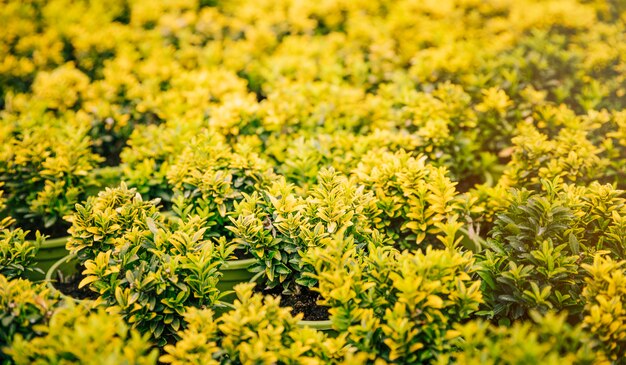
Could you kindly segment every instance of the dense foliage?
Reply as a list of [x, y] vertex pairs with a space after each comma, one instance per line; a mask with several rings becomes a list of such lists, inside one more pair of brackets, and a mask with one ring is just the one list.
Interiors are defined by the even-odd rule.
[[[626, 3], [621, 0], [0, 0], [0, 363], [357, 364], [626, 364]], [[52, 245], [48, 239], [69, 236], [66, 248], [74, 258], [78, 276], [53, 276], [55, 282], [37, 283], [25, 279], [39, 272]], [[327, 314], [331, 333], [304, 326], [303, 317], [282, 306], [300, 295], [315, 295], [316, 309]], [[50, 288], [57, 284], [56, 277], [94, 297], [79, 306]], [[255, 284], [241, 284], [231, 291], [235, 266]], [[237, 296], [233, 306], [222, 301]]]

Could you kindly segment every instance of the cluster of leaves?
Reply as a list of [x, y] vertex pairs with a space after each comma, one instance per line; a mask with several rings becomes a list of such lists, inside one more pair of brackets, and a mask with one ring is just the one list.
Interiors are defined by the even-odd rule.
[[385, 153], [381, 155], [377, 153], [368, 154], [353, 172], [359, 182], [375, 193], [375, 203], [382, 214], [375, 220], [376, 228], [388, 234], [400, 248], [413, 248], [441, 244], [435, 239], [435, 235], [441, 233], [445, 224], [456, 221], [462, 211], [462, 203], [457, 194], [454, 183], [448, 177], [445, 168], [438, 168], [426, 162], [426, 156], [415, 157], [403, 151], [393, 153]]
[[243, 199], [246, 194], [251, 194], [258, 189], [262, 189], [275, 178], [271, 165], [265, 162], [255, 154], [245, 150], [235, 151], [229, 145], [222, 142], [223, 137], [205, 130], [191, 142], [167, 172], [168, 183], [174, 188], [173, 212], [184, 221], [192, 217], [200, 217], [203, 221], [205, 226], [211, 228], [207, 233], [212, 237], [231, 236], [226, 226], [229, 222], [227, 215], [234, 210], [235, 203]]
[[27, 280], [18, 278], [11, 279], [0, 273], [0, 343], [3, 344], [0, 348], [0, 362], [5, 363], [8, 359], [4, 346], [10, 344], [17, 336], [27, 341], [40, 333], [36, 326], [46, 324], [49, 320], [54, 310], [59, 305], [59, 299], [58, 294], [52, 293], [43, 283], [35, 284]]
[[344, 336], [333, 338], [308, 327], [299, 327], [297, 323], [301, 316], [293, 317], [289, 312], [289, 308], [280, 307], [278, 298], [253, 293], [254, 284], [240, 284], [235, 287], [237, 298], [234, 303], [234, 309], [218, 318], [214, 318], [214, 313], [208, 309], [190, 309], [185, 316], [188, 325], [186, 330], [181, 333], [181, 340], [174, 345], [166, 345], [165, 350], [166, 354], [159, 359], [163, 362], [176, 365], [189, 364], [215, 365], [224, 363], [237, 364], [352, 364], [364, 363], [364, 356], [357, 356], [347, 343]]
[[571, 315], [579, 315], [585, 302], [581, 295], [584, 285], [584, 271], [581, 265], [592, 261], [595, 254], [606, 250], [619, 259], [624, 257], [623, 238], [625, 233], [623, 224], [624, 204], [623, 192], [610, 186], [594, 183], [587, 187], [560, 184], [543, 180], [545, 192], [536, 193], [526, 190], [512, 191], [508, 208], [497, 216], [485, 249], [480, 255], [480, 274], [485, 284], [484, 290], [490, 314], [498, 318], [513, 319], [527, 316], [530, 310], [536, 310], [543, 313], [549, 310], [568, 310]]
[[517, 322], [511, 326], [497, 326], [481, 321], [472, 321], [465, 324], [458, 324], [454, 326], [455, 337], [455, 350], [437, 359], [437, 364], [457, 364], [461, 365], [478, 364], [549, 364], [553, 365], [562, 364], [609, 364], [608, 360], [599, 348], [598, 342], [593, 340], [589, 334], [583, 331], [580, 325], [571, 325], [566, 321], [567, 317], [565, 313], [559, 315], [550, 312], [543, 316], [535, 312], [531, 312], [532, 322]]
[[99, 161], [99, 157], [90, 152], [90, 141], [85, 135], [85, 131], [79, 123], [65, 122], [47, 122], [42, 120], [32, 122], [44, 124], [35, 128], [10, 134], [4, 138], [0, 137], [0, 181], [4, 182], [1, 187], [6, 204], [4, 209], [0, 212], [1, 217], [14, 217], [22, 228], [47, 230], [56, 235], [62, 234], [66, 225], [61, 219], [72, 211], [74, 204], [85, 198], [87, 187], [94, 182], [89, 175]]
[[225, 260], [231, 255], [234, 248], [226, 246], [223, 240], [218, 243], [203, 238], [207, 229], [199, 218], [167, 224], [158, 211], [156, 201], [143, 201], [138, 193], [122, 184], [119, 188], [106, 189], [96, 197], [91, 197], [84, 206], [77, 205], [77, 211], [71, 219], [73, 225], [70, 229], [72, 236], [67, 245], [85, 267], [80, 287], [87, 285], [98, 294], [98, 303], [106, 305], [109, 311], [117, 313], [141, 333], [150, 333], [152, 339], [162, 344], [176, 337], [176, 332], [183, 327], [182, 317], [187, 307], [214, 307], [221, 295], [216, 286], [220, 276], [219, 269]]
[[9, 279], [22, 276], [25, 273], [38, 270], [34, 266], [35, 258], [41, 245], [44, 241], [44, 237], [37, 231], [35, 240], [26, 240], [28, 232], [18, 228], [13, 229], [9, 227], [15, 222], [10, 218], [6, 218], [0, 222], [0, 273]]
[[31, 339], [26, 339], [18, 334], [6, 351], [16, 365], [61, 363], [66, 364], [106, 364], [153, 365], [157, 363], [158, 351], [152, 348], [147, 335], [141, 336], [137, 331], [130, 329], [120, 316], [108, 314], [102, 309], [91, 312], [84, 307], [72, 304], [56, 310], [49, 319], [48, 324], [36, 326], [41, 335]]
[[336, 330], [347, 335], [348, 342], [359, 350], [370, 354], [371, 359], [380, 358], [390, 362], [409, 363], [421, 363], [433, 361], [438, 355], [450, 350], [453, 336], [449, 336], [452, 326], [469, 318], [477, 311], [482, 300], [480, 281], [475, 278], [475, 265], [471, 253], [462, 254], [454, 249], [417, 251], [413, 253], [398, 251], [388, 246], [369, 247], [366, 253], [358, 249], [351, 239], [335, 239], [327, 247], [312, 250], [306, 259], [316, 268], [314, 276], [319, 282], [318, 289], [323, 298], [321, 304], [329, 306], [330, 317]]
[[107, 188], [96, 196], [91, 196], [82, 204], [76, 204], [74, 214], [66, 218], [72, 225], [68, 231], [71, 236], [66, 245], [71, 254], [76, 255], [82, 264], [90, 259], [95, 259], [99, 253], [114, 250], [130, 241], [142, 244], [141, 240], [146, 239], [150, 232], [149, 221], [154, 225], [165, 220], [159, 212], [158, 206], [159, 200], [144, 201], [142, 197], [135, 189], [127, 187], [124, 182], [117, 188]]
[[263, 272], [269, 289], [280, 285], [286, 291], [293, 290], [293, 283], [306, 286], [313, 286], [317, 281], [304, 273], [312, 271], [312, 267], [301, 260], [308, 250], [315, 247], [324, 247], [334, 235], [352, 237], [360, 247], [374, 241], [371, 234], [374, 230], [371, 223], [378, 213], [373, 194], [365, 192], [364, 188], [332, 169], [322, 169], [317, 177], [318, 182], [302, 195], [297, 194], [293, 185], [287, 183], [284, 178], [273, 183], [268, 189], [246, 195], [245, 199], [236, 205], [235, 217], [231, 217], [232, 225], [228, 227], [234, 234], [235, 242], [243, 246], [258, 261], [250, 269], [255, 272]]

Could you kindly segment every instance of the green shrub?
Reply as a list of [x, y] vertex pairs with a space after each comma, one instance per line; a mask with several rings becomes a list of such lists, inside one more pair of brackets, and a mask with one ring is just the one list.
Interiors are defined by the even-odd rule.
[[480, 289], [481, 282], [472, 277], [476, 269], [471, 253], [462, 254], [453, 249], [435, 250], [431, 248], [413, 253], [405, 251], [401, 253], [389, 246], [369, 247], [367, 254], [359, 251], [352, 240], [335, 239], [324, 248], [316, 248], [309, 253], [307, 260], [315, 269], [315, 277], [319, 283], [318, 290], [323, 298], [319, 303], [329, 306], [330, 317], [336, 330], [347, 334], [348, 342], [361, 351], [390, 362], [409, 363], [423, 363], [431, 361], [451, 348], [450, 339], [446, 335], [453, 325], [468, 319], [477, 310], [482, 300]]
[[26, 237], [29, 231], [24, 231], [19, 228], [13, 229], [9, 227], [14, 221], [9, 218], [0, 221], [0, 273], [9, 279], [22, 276], [25, 272], [40, 271], [42, 270], [34, 268], [35, 258], [40, 247], [44, 241], [44, 237], [37, 232], [35, 240], [27, 240]]
[[296, 325], [301, 315], [294, 317], [289, 313], [291, 309], [279, 307], [279, 298], [252, 293], [254, 284], [240, 284], [234, 288], [238, 296], [234, 304], [234, 309], [215, 320], [212, 310], [191, 309], [184, 318], [188, 323], [187, 329], [181, 333], [181, 339], [174, 345], [166, 345], [165, 350], [166, 354], [159, 359], [163, 362], [173, 364], [250, 364], [254, 363], [265, 364], [331, 364], [340, 363], [347, 356], [351, 355], [344, 336], [330, 338], [321, 332], [308, 328], [302, 328]]
[[626, 261], [622, 260], [616, 261], [607, 256], [599, 254], [595, 256], [592, 264], [584, 264], [583, 268], [587, 271], [586, 285], [582, 294], [585, 300], [583, 327], [599, 341], [612, 363], [622, 364], [626, 355], [626, 316], [623, 309], [626, 302]]
[[152, 350], [148, 338], [129, 328], [119, 316], [107, 314], [103, 309], [99, 309], [95, 312], [91, 313], [82, 306], [70, 305], [54, 312], [47, 325], [38, 326], [41, 336], [28, 340], [20, 336], [16, 337], [7, 351], [16, 364], [53, 364], [57, 363], [70, 364], [156, 364], [158, 354], [156, 350]]
[[98, 303], [106, 306], [108, 311], [120, 314], [132, 327], [138, 329], [142, 333], [149, 333], [151, 338], [161, 346], [176, 338], [176, 332], [185, 326], [182, 317], [188, 307], [212, 308], [218, 304], [218, 299], [223, 295], [216, 287], [221, 275], [219, 269], [227, 258], [232, 255], [233, 247], [227, 248], [222, 240], [219, 244], [203, 239], [205, 228], [201, 227], [201, 220], [195, 219], [170, 227], [157, 223], [149, 217], [145, 217], [148, 232], [138, 232], [136, 227], [128, 228], [117, 246], [97, 253], [96, 257], [85, 262], [84, 278], [78, 287], [87, 285], [99, 295]]
[[72, 211], [74, 204], [85, 197], [85, 191], [89, 181], [89, 173], [101, 159], [90, 151], [90, 140], [85, 136], [86, 130], [79, 124], [68, 122], [64, 126], [56, 127], [52, 123], [26, 129], [2, 142], [0, 150], [0, 180], [4, 183], [2, 187], [6, 201], [6, 208], [0, 212], [0, 216], [10, 216], [16, 219], [19, 226], [32, 231], [39, 229], [54, 235], [64, 235], [67, 225], [60, 219]]
[[567, 235], [566, 231], [576, 218], [565, 202], [553, 196], [534, 195], [527, 191], [518, 191], [512, 195], [510, 207], [496, 218], [488, 245], [481, 262], [482, 267], [481, 276], [485, 283], [486, 302], [493, 312], [494, 316], [516, 319], [526, 315], [529, 310], [533, 309], [545, 312], [550, 309], [569, 309], [575, 313], [580, 311], [580, 293], [582, 289], [578, 262], [580, 250], [576, 246], [578, 242], [575, 234]]
[[586, 188], [543, 181], [545, 193], [534, 194], [526, 190], [514, 191], [509, 201], [510, 206], [502, 213], [497, 215], [486, 250], [480, 255], [481, 267], [480, 273], [485, 283], [484, 291], [490, 314], [499, 318], [515, 319], [526, 316], [530, 310], [542, 311], [567, 309], [571, 316], [579, 316], [584, 303], [581, 294], [583, 286], [583, 272], [580, 264], [589, 262], [596, 251], [608, 250], [613, 257], [624, 258], [623, 238], [626, 233], [621, 217], [624, 213], [624, 203], [623, 192], [610, 186], [594, 183]]
[[374, 193], [376, 204], [381, 213], [374, 221], [377, 228], [391, 237], [399, 248], [411, 248], [424, 247], [429, 245], [442, 246], [435, 236], [443, 231], [441, 225], [455, 221], [462, 211], [461, 201], [455, 188], [456, 184], [448, 178], [446, 168], [439, 168], [427, 163], [425, 156], [414, 157], [403, 151], [394, 153], [385, 153], [381, 155], [374, 153], [367, 155], [353, 172], [358, 182]]
[[96, 196], [89, 197], [84, 204], [77, 204], [73, 215], [66, 218], [72, 225], [68, 231], [71, 236], [67, 243], [67, 247], [70, 252], [77, 255], [79, 262], [83, 263], [89, 259], [95, 259], [99, 253], [114, 249], [124, 245], [129, 241], [140, 244], [152, 234], [148, 222], [162, 223], [164, 219], [159, 213], [158, 204], [160, 200], [144, 201], [136, 189], [129, 188], [123, 183], [117, 188], [107, 188]]
[[223, 142], [223, 137], [207, 131], [202, 131], [189, 145], [170, 168], [167, 175], [169, 184], [174, 188], [173, 209], [177, 216], [184, 220], [197, 215], [202, 218], [206, 227], [211, 228], [206, 231], [208, 237], [232, 237], [229, 231], [225, 227], [229, 221], [227, 215], [233, 211], [235, 202], [242, 200], [244, 196], [264, 187], [275, 177], [269, 164], [253, 153], [244, 151], [235, 151]]
[[18, 336], [26, 340], [30, 339], [41, 334], [38, 325], [45, 325], [49, 320], [53, 312], [59, 303], [59, 299], [58, 295], [51, 292], [44, 283], [35, 284], [25, 279], [10, 279], [0, 273], [0, 343], [3, 344], [0, 348], [0, 362], [4, 363], [7, 358], [5, 352], [4, 345], [10, 344]]
[[604, 355], [598, 348], [598, 344], [578, 325], [574, 326], [566, 322], [567, 314], [558, 315], [550, 312], [543, 316], [531, 312], [532, 321], [517, 322], [510, 326], [495, 326], [483, 321], [471, 321], [465, 324], [456, 324], [449, 337], [454, 333], [455, 351], [440, 357], [436, 363], [443, 364], [543, 364], [599, 364], [608, 363]]
[[370, 220], [378, 214], [373, 195], [364, 191], [363, 187], [357, 185], [331, 168], [321, 170], [317, 178], [318, 183], [313, 186], [302, 196], [295, 193], [295, 186], [288, 184], [284, 178], [274, 183], [269, 189], [249, 195], [241, 202], [236, 204], [235, 217], [231, 217], [232, 225], [228, 227], [234, 234], [236, 242], [243, 246], [258, 262], [249, 269], [255, 272], [263, 272], [269, 289], [280, 285], [285, 290], [299, 290], [294, 284], [313, 286], [316, 281], [302, 273], [313, 269], [302, 262], [301, 257], [311, 248], [324, 246], [333, 235], [353, 237], [359, 245], [363, 246], [372, 241], [371, 234], [373, 230]]

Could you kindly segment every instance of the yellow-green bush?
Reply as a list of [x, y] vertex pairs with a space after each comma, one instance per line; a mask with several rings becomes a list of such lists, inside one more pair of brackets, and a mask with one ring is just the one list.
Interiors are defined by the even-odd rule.
[[347, 341], [361, 351], [369, 353], [371, 359], [381, 358], [389, 362], [422, 363], [433, 361], [437, 356], [450, 350], [452, 337], [447, 335], [452, 326], [469, 318], [477, 311], [482, 299], [479, 280], [474, 277], [476, 268], [471, 253], [461, 253], [451, 248], [444, 250], [434, 250], [430, 247], [423, 251], [419, 250], [414, 253], [400, 252], [390, 247], [369, 247], [368, 253], [361, 253], [351, 239], [334, 239], [324, 248], [313, 249], [306, 258], [315, 269], [313, 276], [319, 281], [319, 291], [323, 298], [320, 303], [328, 306], [334, 329], [347, 334]]
[[311, 266], [303, 263], [301, 259], [309, 249], [325, 246], [331, 237], [335, 235], [350, 237], [363, 247], [378, 240], [371, 235], [375, 231], [372, 222], [378, 213], [373, 194], [364, 191], [364, 187], [356, 184], [332, 169], [322, 169], [318, 176], [318, 183], [314, 185], [302, 195], [295, 193], [295, 187], [289, 184], [283, 179], [275, 182], [266, 190], [246, 196], [244, 200], [236, 204], [234, 217], [230, 217], [232, 224], [228, 229], [234, 233], [235, 241], [256, 259], [257, 263], [249, 269], [255, 272], [263, 272], [269, 289], [280, 285], [286, 290], [293, 290], [293, 283], [310, 287], [315, 284], [315, 280], [303, 273], [312, 271]]
[[36, 128], [29, 128], [5, 137], [0, 148], [0, 180], [4, 183], [2, 187], [6, 201], [6, 207], [0, 214], [4, 217], [10, 216], [16, 219], [19, 226], [33, 231], [37, 229], [57, 235], [63, 235], [67, 224], [61, 219], [66, 215], [70, 214], [75, 204], [85, 198], [88, 185], [93, 184], [90, 173], [101, 159], [90, 151], [90, 142], [82, 122], [69, 122], [51, 121], [46, 123], [45, 118], [36, 122], [44, 124]]
[[531, 314], [533, 321], [515, 323], [511, 326], [497, 326], [481, 321], [472, 321], [455, 327], [451, 332], [455, 337], [456, 350], [439, 358], [437, 363], [442, 364], [552, 364], [609, 364], [597, 341], [595, 341], [578, 325], [572, 325], [567, 323], [565, 314], [557, 315], [553, 313], [549, 313], [544, 316]]
[[[626, 260], [625, 181], [626, 161], [626, 7], [622, 1], [584, 0], [391, 0], [254, 1], [174, 0], [156, 3], [149, 0], [5, 0], [0, 8], [0, 219], [6, 227], [0, 271], [13, 277], [27, 270], [39, 240], [34, 232], [64, 236], [70, 218], [72, 238], [68, 246], [88, 268], [86, 282], [105, 303], [141, 332], [150, 332], [159, 345], [176, 339], [186, 326], [183, 316], [190, 307], [213, 306], [220, 295], [215, 286], [221, 261], [247, 255], [257, 259], [251, 270], [264, 272], [264, 283], [296, 292], [303, 285], [320, 290], [340, 332], [335, 350], [317, 332], [292, 330], [289, 337], [255, 342], [258, 349], [246, 348], [244, 340], [231, 347], [233, 359], [226, 359], [219, 351], [193, 361], [245, 362], [249, 360], [298, 362], [294, 355], [304, 353], [305, 362], [432, 362], [452, 350], [450, 362], [476, 361], [474, 355], [493, 362], [519, 362], [587, 361], [589, 334], [600, 342], [610, 361], [621, 359], [619, 328], [599, 325], [620, 314], [606, 305], [620, 296], [603, 285], [612, 279], [588, 271], [600, 253], [613, 260]], [[399, 273], [410, 279], [405, 286], [433, 296], [426, 307], [401, 293]], [[466, 322], [481, 335], [475, 341], [459, 338], [451, 322]], [[114, 181], [118, 163], [125, 186], [88, 198]], [[481, 316], [512, 326], [509, 330], [474, 321]], [[562, 312], [531, 323], [531, 313]], [[465, 305], [444, 297], [462, 292], [467, 296]], [[437, 282], [435, 295], [418, 285]], [[434, 274], [448, 269], [455, 273], [444, 280]], [[185, 362], [182, 344], [173, 362]], [[584, 321], [584, 327], [566, 325], [564, 310], [569, 322]], [[212, 337], [219, 326], [205, 324]], [[428, 259], [437, 264], [437, 270], [426, 269]], [[265, 306], [257, 300], [247, 299], [250, 306]]]
[[91, 313], [83, 307], [75, 305], [71, 305], [55, 311], [50, 318], [48, 324], [37, 326], [42, 335], [29, 340], [18, 335], [6, 351], [15, 364], [47, 364], [54, 363], [77, 364], [156, 364], [157, 356], [157, 351], [151, 348], [146, 336], [142, 336], [136, 331], [130, 329], [119, 316], [107, 314], [103, 309], [99, 309], [95, 312]]
[[626, 261], [622, 260], [615, 260], [598, 254], [594, 259], [592, 264], [587, 264], [583, 266], [588, 274], [585, 287], [582, 294], [586, 300], [583, 325], [602, 345], [610, 360], [616, 363], [623, 363], [626, 352], [626, 317], [623, 310], [624, 302], [626, 298], [626, 272], [624, 268]]
[[173, 364], [219, 364], [225, 362], [236, 364], [248, 364], [253, 363], [270, 364], [274, 363], [289, 364], [303, 363], [312, 364], [337, 364], [347, 360], [354, 349], [350, 349], [344, 337], [331, 338], [323, 333], [310, 328], [300, 328], [297, 323], [301, 316], [292, 317], [288, 308], [279, 307], [280, 299], [253, 293], [254, 284], [240, 284], [235, 289], [237, 296], [233, 310], [216, 319], [211, 310], [192, 309], [184, 316], [188, 324], [186, 330], [180, 333], [181, 339], [174, 345], [166, 345], [165, 350], [166, 354], [160, 357], [161, 362]]
[[435, 236], [442, 232], [443, 225], [456, 221], [462, 211], [461, 201], [453, 183], [447, 175], [446, 169], [428, 164], [425, 156], [414, 157], [403, 151], [393, 153], [372, 153], [365, 156], [353, 172], [358, 182], [364, 184], [367, 189], [375, 194], [375, 203], [381, 213], [374, 221], [378, 229], [388, 234], [399, 248], [408, 248], [423, 247], [427, 245], [442, 245]]
[[19, 336], [24, 340], [28, 340], [42, 333], [37, 326], [47, 324], [55, 309], [61, 303], [58, 294], [51, 292], [44, 283], [35, 284], [25, 279], [10, 279], [0, 273], [0, 343], [3, 345], [0, 348], [0, 359], [3, 363], [8, 360], [5, 346], [11, 344], [14, 339]]
[[38, 231], [35, 240], [26, 240], [28, 232], [18, 228], [14, 229], [10, 228], [10, 224], [14, 223], [12, 219], [8, 218], [0, 221], [0, 273], [9, 279], [22, 276], [24, 273], [36, 271], [42, 272], [34, 267], [35, 258], [44, 238]]

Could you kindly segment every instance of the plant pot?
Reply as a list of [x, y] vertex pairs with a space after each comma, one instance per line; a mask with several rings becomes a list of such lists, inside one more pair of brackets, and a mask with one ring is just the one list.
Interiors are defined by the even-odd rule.
[[332, 321], [330, 320], [312, 321], [301, 320], [296, 324], [300, 327], [308, 327], [321, 331], [330, 332], [334, 332], [333, 328], [332, 327]]
[[66, 244], [70, 236], [51, 239], [46, 239], [42, 244], [35, 258], [35, 262], [34, 266], [42, 270], [42, 272], [30, 272], [26, 274], [27, 278], [33, 281], [39, 281], [44, 279], [47, 272], [56, 262], [69, 254], [66, 248]]
[[[255, 275], [256, 274], [248, 271], [248, 268], [257, 261], [253, 258], [248, 259], [244, 259], [228, 261], [222, 265], [220, 271], [222, 275], [217, 285], [217, 287], [221, 292], [232, 291], [235, 285], [244, 282], [250, 282]], [[231, 293], [221, 299], [225, 302], [232, 303], [236, 297], [234, 293]]]

